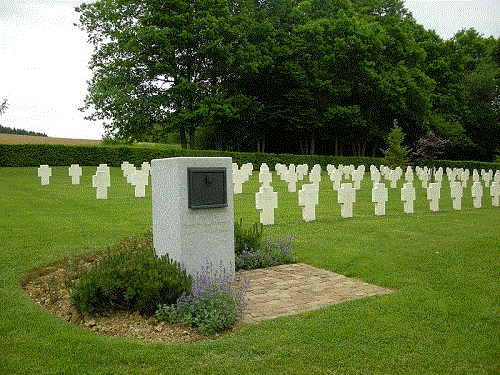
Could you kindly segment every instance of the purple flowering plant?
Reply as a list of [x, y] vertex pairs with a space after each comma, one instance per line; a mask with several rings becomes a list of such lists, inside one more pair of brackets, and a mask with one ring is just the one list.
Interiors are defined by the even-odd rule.
[[235, 263], [236, 269], [241, 270], [245, 269], [246, 270], [270, 267], [283, 264], [295, 263], [296, 259], [291, 245], [292, 237], [283, 238], [277, 237], [276, 239], [268, 238], [263, 238], [260, 246], [253, 248], [245, 246], [244, 250], [236, 254]]
[[204, 334], [210, 335], [228, 330], [234, 327], [242, 313], [245, 306], [245, 301], [244, 294], [246, 287], [245, 281], [238, 283], [231, 281], [222, 268], [218, 268], [222, 272], [210, 272], [214, 268], [209, 265], [201, 274], [194, 278], [191, 293], [184, 293], [178, 298], [176, 303], [171, 305], [160, 305], [155, 315], [157, 319], [167, 321], [171, 323], [187, 325], [197, 327]]

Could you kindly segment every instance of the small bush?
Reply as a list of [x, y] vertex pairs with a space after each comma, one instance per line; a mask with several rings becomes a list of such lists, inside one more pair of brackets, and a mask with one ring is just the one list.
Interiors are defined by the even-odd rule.
[[296, 259], [291, 246], [291, 237], [284, 239], [278, 238], [274, 241], [271, 239], [263, 239], [261, 246], [254, 248], [250, 248], [248, 247], [238, 254], [236, 254], [235, 261], [235, 266], [237, 270], [246, 270], [270, 267], [284, 264], [295, 263]]
[[92, 315], [121, 310], [128, 311], [136, 311], [146, 315], [152, 315], [159, 304], [174, 303], [179, 296], [191, 290], [191, 278], [175, 263], [167, 257], [157, 257], [154, 253], [149, 234], [142, 239], [129, 239], [109, 250], [96, 265], [79, 271], [73, 284], [70, 296], [71, 303], [80, 314], [86, 313]]
[[259, 248], [261, 243], [263, 231], [263, 225], [259, 223], [254, 223], [251, 227], [244, 229], [243, 226], [241, 218], [239, 222], [235, 222], [234, 227], [235, 249], [235, 254], [238, 255], [244, 251], [248, 249], [255, 249]]
[[212, 334], [219, 333], [234, 327], [244, 308], [244, 286], [239, 288], [233, 287], [232, 288], [226, 277], [221, 277], [209, 278], [204, 276], [194, 280], [191, 294], [185, 293], [179, 297], [175, 304], [164, 304], [159, 306], [155, 314], [156, 318], [160, 320], [164, 320], [176, 324], [180, 324], [197, 327], [204, 334]]

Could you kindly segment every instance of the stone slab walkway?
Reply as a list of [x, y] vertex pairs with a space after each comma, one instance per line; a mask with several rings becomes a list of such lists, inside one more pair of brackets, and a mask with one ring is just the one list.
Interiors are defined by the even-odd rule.
[[304, 264], [298, 263], [242, 272], [240, 278], [246, 279], [248, 283], [245, 295], [247, 299], [247, 306], [243, 313], [242, 322], [247, 323], [256, 323], [272, 318], [300, 313], [347, 301], [375, 295], [391, 293], [395, 290], [384, 288], [328, 271]]

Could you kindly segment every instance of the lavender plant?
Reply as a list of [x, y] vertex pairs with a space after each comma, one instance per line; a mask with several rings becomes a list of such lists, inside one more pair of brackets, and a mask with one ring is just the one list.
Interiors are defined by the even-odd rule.
[[278, 237], [274, 240], [271, 238], [263, 238], [260, 246], [256, 248], [251, 248], [246, 246], [244, 250], [236, 254], [235, 259], [235, 265], [237, 270], [245, 270], [269, 267], [283, 264], [287, 264], [297, 262], [291, 245], [292, 236], [285, 238]]
[[245, 307], [244, 292], [246, 285], [243, 283], [236, 285], [232, 284], [225, 275], [209, 277], [210, 272], [205, 272], [202, 276], [195, 278], [190, 294], [184, 293], [179, 297], [176, 303], [171, 305], [165, 304], [159, 306], [155, 314], [157, 319], [167, 321], [171, 323], [187, 325], [196, 327], [204, 334], [213, 334], [222, 332], [233, 328]]

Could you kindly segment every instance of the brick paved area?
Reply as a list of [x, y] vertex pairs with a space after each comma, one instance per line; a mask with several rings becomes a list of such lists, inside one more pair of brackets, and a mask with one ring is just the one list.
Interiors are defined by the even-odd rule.
[[393, 290], [370, 284], [338, 274], [304, 264], [298, 263], [242, 272], [242, 277], [248, 281], [248, 288], [245, 295], [248, 303], [243, 315], [242, 321], [246, 323], [254, 323], [273, 318], [300, 313], [347, 301], [380, 294], [392, 293]]

